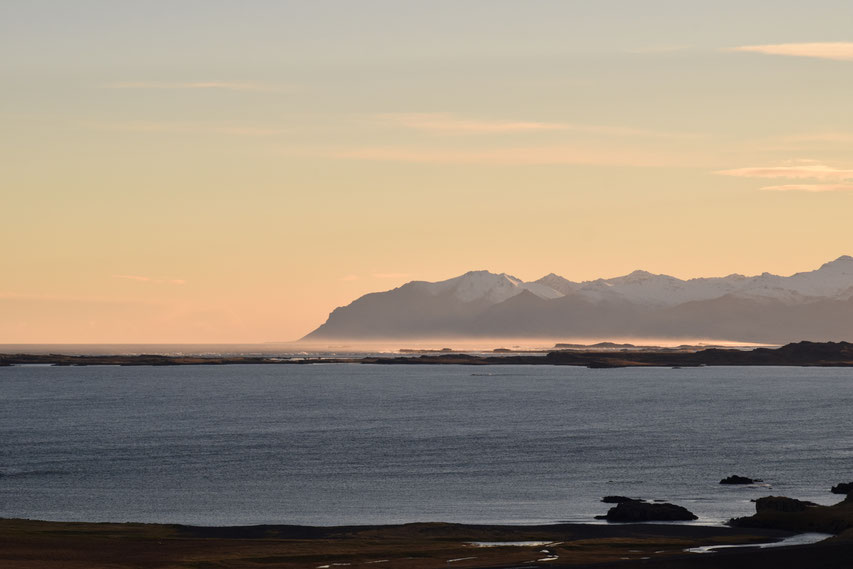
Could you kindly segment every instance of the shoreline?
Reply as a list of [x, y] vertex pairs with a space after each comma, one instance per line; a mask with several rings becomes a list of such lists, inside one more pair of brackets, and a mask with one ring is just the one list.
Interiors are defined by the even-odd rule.
[[[556, 524], [531, 526], [418, 523], [400, 525], [312, 526], [274, 525], [212, 527], [165, 524], [59, 522], [0, 518], [0, 565], [19, 568], [75, 569], [86, 566], [108, 566], [116, 568], [181, 566], [203, 568], [281, 567], [286, 569], [331, 567], [369, 568], [377, 565], [397, 569], [422, 569], [444, 567], [467, 569], [514, 566], [535, 567], [630, 567], [642, 562], [644, 567], [678, 568], [709, 567], [708, 562], [726, 558], [726, 566], [738, 567], [737, 559], [749, 560], [750, 567], [780, 567], [778, 551], [809, 550], [809, 558], [848, 559], [853, 550], [853, 541], [760, 549], [751, 546], [777, 541], [798, 533], [774, 529], [656, 524]], [[691, 553], [687, 549], [722, 545], [747, 546], [721, 549], [712, 553]]]
[[693, 351], [651, 350], [632, 350], [606, 351], [569, 349], [553, 350], [541, 355], [521, 354], [487, 355], [473, 355], [455, 352], [414, 355], [350, 357], [256, 356], [174, 356], [149, 354], [135, 355], [0, 354], [0, 367], [28, 365], [77, 366], [158, 366], [191, 365], [300, 365], [323, 364], [426, 365], [533, 365], [574, 366], [598, 369], [629, 367], [670, 367], [675, 368], [721, 366], [786, 366], [853, 367], [853, 344], [845, 342], [813, 342], [804, 341], [773, 348], [760, 347], [749, 350], [710, 348]]

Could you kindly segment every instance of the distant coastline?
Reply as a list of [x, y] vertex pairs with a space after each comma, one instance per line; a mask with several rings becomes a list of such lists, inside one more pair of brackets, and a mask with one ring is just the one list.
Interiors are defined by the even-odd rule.
[[251, 365], [364, 364], [387, 365], [526, 365], [579, 366], [592, 368], [647, 367], [756, 366], [802, 366], [853, 367], [853, 344], [846, 342], [814, 342], [802, 341], [775, 348], [731, 349], [718, 347], [698, 349], [654, 349], [626, 348], [613, 350], [567, 349], [553, 350], [546, 353], [520, 353], [497, 348], [494, 354], [476, 355], [446, 350], [424, 352], [404, 351], [404, 355], [376, 355], [353, 357], [243, 355], [237, 356], [171, 355], [151, 354], [113, 355], [34, 354], [30, 353], [0, 354], [0, 367], [20, 365], [86, 366], [116, 365], [121, 366], [222, 365], [247, 364]]

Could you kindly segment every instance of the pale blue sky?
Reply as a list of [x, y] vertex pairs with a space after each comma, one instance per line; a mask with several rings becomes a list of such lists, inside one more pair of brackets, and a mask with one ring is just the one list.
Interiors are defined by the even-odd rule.
[[133, 65], [142, 70], [149, 65], [254, 68], [270, 64], [313, 65], [318, 63], [387, 61], [420, 59], [450, 59], [589, 55], [678, 46], [709, 50], [745, 44], [847, 40], [853, 16], [853, 4], [844, 0], [806, 2], [789, 0], [739, 1], [644, 0], [532, 1], [484, 0], [362, 0], [250, 1], [184, 0], [139, 2], [123, 0], [77, 1], [5, 0], [0, 7], [0, 34], [4, 66], [31, 71], [35, 65], [59, 70], [71, 64], [78, 70]]

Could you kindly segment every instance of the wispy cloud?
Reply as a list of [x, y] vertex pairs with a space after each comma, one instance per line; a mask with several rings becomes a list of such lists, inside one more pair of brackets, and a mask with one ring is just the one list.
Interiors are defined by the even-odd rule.
[[449, 134], [492, 134], [564, 131], [613, 136], [640, 136], [662, 138], [697, 138], [696, 134], [664, 132], [630, 127], [602, 125], [591, 125], [555, 122], [519, 121], [492, 119], [474, 119], [460, 117], [450, 113], [390, 113], [377, 115], [376, 119], [381, 122], [392, 125], [422, 131]]
[[807, 161], [808, 162], [791, 165], [767, 167], [752, 167], [715, 171], [716, 174], [739, 177], [758, 178], [817, 179], [817, 180], [838, 181], [853, 179], [853, 169], [841, 169]]
[[853, 42], [815, 42], [813, 43], [794, 43], [740, 46], [728, 49], [731, 51], [752, 52], [773, 55], [817, 58], [844, 61], [853, 61]]
[[349, 274], [344, 276], [339, 280], [343, 281], [348, 282], [359, 280], [359, 276], [354, 274]]
[[809, 133], [785, 136], [782, 140], [789, 142], [820, 142], [843, 143], [853, 143], [853, 133], [837, 132], [819, 132], [815, 133]]
[[813, 192], [853, 191], [853, 184], [792, 184], [786, 185], [766, 186], [759, 189], [766, 191], [790, 191]]
[[289, 156], [302, 157], [425, 164], [518, 166], [557, 165], [621, 166], [640, 167], [684, 166], [703, 158], [684, 154], [633, 148], [618, 149], [612, 147], [598, 148], [579, 146], [551, 146], [484, 149], [451, 149], [412, 147], [370, 147], [335, 149], [320, 149], [290, 148], [282, 149], [282, 153]]
[[239, 91], [273, 92], [286, 90], [285, 87], [256, 82], [224, 81], [167, 82], [149, 81], [132, 81], [128, 82], [117, 82], [104, 85], [105, 88], [114, 89], [144, 89], [175, 90], [216, 90]]
[[659, 54], [674, 53], [690, 50], [692, 46], [680, 44], [673, 44], [671, 45], [656, 45], [641, 47], [631, 48], [627, 50], [627, 53], [637, 54], [641, 55], [646, 54], [650, 55]]
[[291, 129], [277, 128], [249, 125], [230, 124], [226, 123], [222, 124], [171, 122], [131, 121], [127, 122], [107, 123], [86, 123], [87, 127], [99, 130], [134, 132], [153, 133], [218, 134], [240, 136], [273, 136], [292, 132]]
[[808, 183], [788, 184], [765, 186], [759, 189], [766, 191], [830, 192], [853, 190], [853, 184], [845, 183], [853, 179], [853, 169], [847, 169], [831, 167], [813, 160], [799, 160], [791, 164], [781, 166], [759, 167], [752, 167], [715, 171], [716, 174], [739, 177], [766, 179], [779, 178], [797, 180], [815, 180], [835, 183]]
[[395, 125], [418, 130], [448, 133], [500, 133], [565, 130], [566, 125], [555, 123], [520, 121], [490, 120], [480, 120], [460, 118], [448, 113], [397, 113], [377, 115], [378, 120]]
[[126, 280], [156, 284], [182, 285], [186, 284], [186, 281], [182, 279], [154, 278], [145, 276], [135, 275], [111, 275], [112, 278]]
[[95, 304], [122, 305], [141, 305], [159, 306], [163, 303], [159, 300], [143, 299], [123, 299], [95, 297], [84, 297], [54, 294], [24, 293], [20, 293], [5, 291], [0, 291], [0, 300], [50, 302], [76, 304], [90, 303]]

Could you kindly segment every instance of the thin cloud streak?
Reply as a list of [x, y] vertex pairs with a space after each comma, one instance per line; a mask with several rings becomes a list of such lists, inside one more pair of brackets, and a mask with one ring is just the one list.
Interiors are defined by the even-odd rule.
[[95, 297], [84, 297], [55, 294], [37, 294], [27, 293], [5, 292], [0, 291], [0, 300], [17, 301], [24, 301], [70, 303], [93, 303], [115, 305], [143, 305], [160, 306], [164, 303], [160, 301], [141, 299], [122, 299]]
[[614, 136], [641, 136], [659, 138], [699, 138], [700, 136], [689, 133], [674, 133], [615, 126], [545, 122], [467, 119], [448, 113], [391, 113], [378, 115], [377, 119], [381, 122], [416, 130], [449, 134], [492, 134], [561, 131], [565, 131]]
[[777, 178], [800, 179], [812, 179], [832, 181], [841, 181], [853, 179], [853, 170], [833, 168], [822, 164], [808, 162], [803, 164], [772, 167], [752, 167], [715, 171], [716, 174], [728, 176], [754, 178]]
[[655, 46], [651, 46], [632, 48], [625, 51], [628, 53], [642, 55], [666, 54], [687, 51], [693, 47], [689, 45], [659, 45]]
[[816, 58], [840, 61], [853, 61], [853, 42], [815, 42], [813, 43], [794, 43], [740, 46], [728, 49], [730, 51], [749, 52], [773, 55]]
[[528, 147], [475, 150], [452, 150], [425, 148], [369, 147], [350, 149], [325, 149], [311, 150], [292, 148], [281, 151], [286, 155], [297, 157], [330, 158], [353, 160], [425, 164], [476, 165], [515, 166], [560, 165], [616, 166], [639, 167], [687, 166], [692, 158], [663, 152], [657, 153], [632, 149], [591, 149], [582, 147], [554, 146], [550, 147]]
[[183, 279], [173, 279], [153, 278], [145, 276], [135, 275], [111, 275], [112, 278], [119, 279], [156, 284], [183, 285], [187, 282]]
[[288, 129], [277, 129], [265, 127], [187, 123], [169, 122], [154, 122], [134, 121], [121, 123], [101, 123], [87, 124], [86, 126], [99, 130], [154, 133], [217, 134], [241, 136], [274, 136], [293, 132]]
[[254, 82], [210, 81], [184, 82], [170, 82], [133, 81], [129, 82], [120, 82], [108, 84], [102, 87], [112, 89], [137, 89], [170, 90], [217, 90], [240, 91], [275, 92], [284, 90], [283, 87]]
[[537, 122], [491, 120], [493, 121], [464, 119], [447, 113], [400, 113], [379, 115], [379, 120], [388, 123], [417, 130], [452, 133], [498, 133], [544, 131], [565, 130], [566, 126], [562, 124]]
[[792, 184], [788, 185], [768, 186], [760, 188], [762, 191], [795, 192], [808, 192], [812, 193], [823, 192], [853, 191], [853, 184]]
[[783, 137], [782, 140], [789, 142], [829, 142], [848, 143], [853, 142], [853, 133], [835, 132], [814, 133], [793, 135]]

